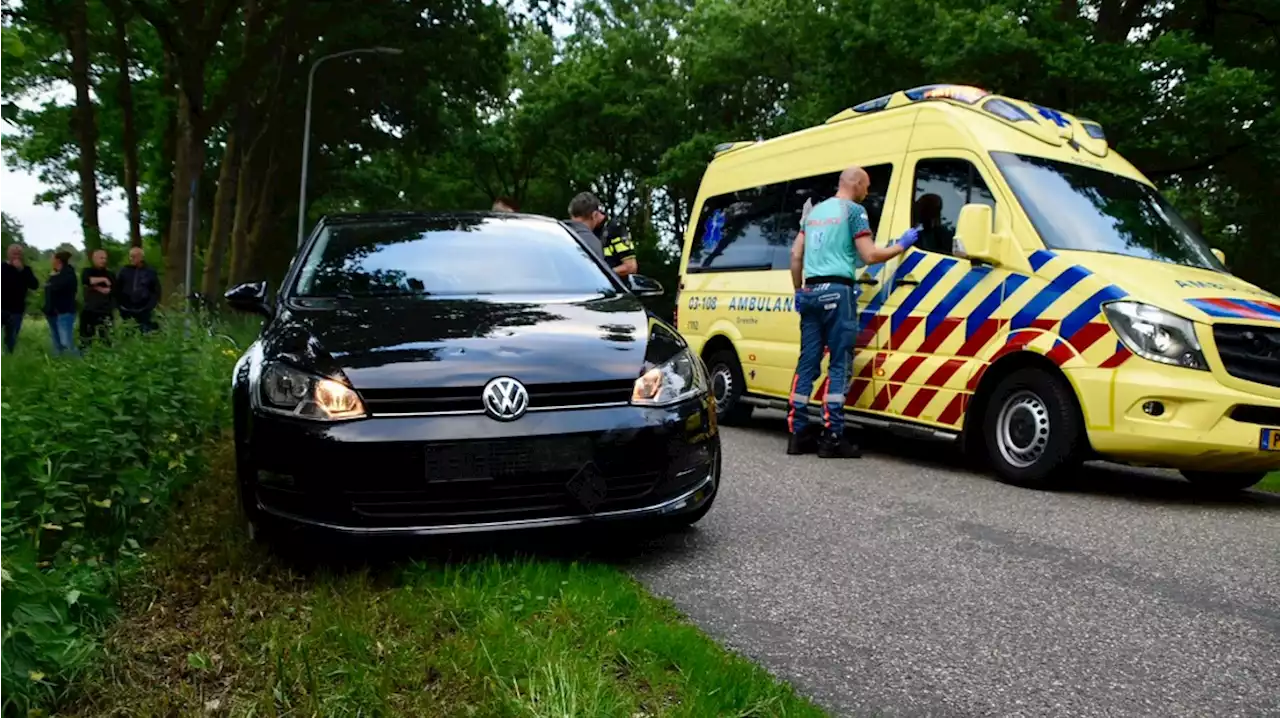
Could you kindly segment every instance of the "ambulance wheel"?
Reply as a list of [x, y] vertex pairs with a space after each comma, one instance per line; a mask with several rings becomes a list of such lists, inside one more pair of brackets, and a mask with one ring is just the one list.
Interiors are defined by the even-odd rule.
[[1266, 472], [1250, 472], [1244, 473], [1201, 471], [1180, 471], [1184, 478], [1201, 490], [1213, 493], [1232, 493], [1245, 490], [1260, 482], [1266, 476]]
[[712, 393], [715, 402], [717, 422], [727, 425], [739, 425], [745, 423], [751, 418], [753, 407], [742, 400], [746, 388], [745, 380], [735, 352], [731, 349], [718, 351], [711, 355], [706, 362], [710, 378]]
[[1083, 426], [1072, 390], [1064, 379], [1037, 368], [1023, 368], [999, 381], [983, 413], [983, 430], [988, 456], [997, 476], [1003, 482], [1028, 488], [1047, 489], [1061, 485], [1080, 465], [1084, 440]]

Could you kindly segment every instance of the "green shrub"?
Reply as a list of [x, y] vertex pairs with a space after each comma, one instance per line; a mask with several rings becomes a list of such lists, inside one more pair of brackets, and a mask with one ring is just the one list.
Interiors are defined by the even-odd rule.
[[109, 345], [93, 347], [80, 358], [54, 358], [47, 353], [47, 325], [29, 321], [15, 354], [3, 359], [0, 441], [3, 445], [0, 481], [3, 544], [2, 653], [3, 702], [6, 714], [50, 705], [94, 656], [102, 623], [110, 618], [113, 592], [148, 538], [153, 536], [175, 493], [200, 471], [201, 446], [230, 423], [228, 395], [231, 371], [240, 350], [182, 315], [168, 317], [163, 331], [141, 337], [129, 324], [117, 331]]

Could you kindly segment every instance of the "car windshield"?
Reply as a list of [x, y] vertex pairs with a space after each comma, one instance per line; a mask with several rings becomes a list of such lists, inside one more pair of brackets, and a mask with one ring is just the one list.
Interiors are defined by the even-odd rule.
[[1088, 251], [1128, 256], [1219, 271], [1225, 269], [1204, 241], [1157, 191], [1139, 181], [1084, 166], [1042, 158], [994, 151], [993, 157], [1046, 245], [1051, 249]]
[[304, 260], [293, 293], [303, 297], [362, 297], [373, 296], [511, 294], [607, 294], [617, 291], [598, 264], [565, 228], [551, 222], [475, 217], [440, 217], [338, 222], [325, 228]]

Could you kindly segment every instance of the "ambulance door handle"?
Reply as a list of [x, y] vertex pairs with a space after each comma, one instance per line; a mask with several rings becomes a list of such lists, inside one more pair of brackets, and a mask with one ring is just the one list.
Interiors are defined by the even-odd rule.
[[914, 276], [910, 275], [894, 281], [895, 286], [919, 286], [919, 281]]
[[878, 285], [879, 281], [870, 276], [864, 275], [856, 280], [856, 284], [863, 285], [873, 286]]

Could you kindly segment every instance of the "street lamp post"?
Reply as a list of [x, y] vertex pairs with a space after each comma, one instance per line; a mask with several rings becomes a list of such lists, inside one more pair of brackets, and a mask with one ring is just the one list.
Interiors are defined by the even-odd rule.
[[301, 248], [304, 237], [306, 199], [309, 159], [309, 148], [311, 117], [311, 109], [314, 79], [318, 67], [326, 60], [357, 54], [375, 54], [398, 55], [403, 53], [402, 49], [386, 47], [374, 47], [348, 50], [330, 54], [319, 58], [312, 63], [309, 71], [304, 123], [297, 233], [297, 246]]

